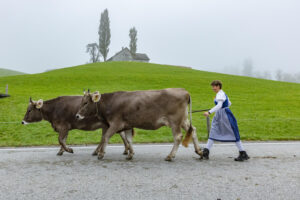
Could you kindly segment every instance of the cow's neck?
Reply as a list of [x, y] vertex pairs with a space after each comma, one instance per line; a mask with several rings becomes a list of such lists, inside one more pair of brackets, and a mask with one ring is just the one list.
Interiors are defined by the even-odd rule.
[[98, 119], [102, 121], [104, 120], [104, 122], [106, 122], [105, 111], [105, 105], [103, 101], [99, 101], [98, 103], [97, 101], [96, 108], [96, 112], [97, 112], [96, 114]]
[[101, 119], [100, 118], [102, 117], [100, 109], [100, 104], [101, 106], [100, 102], [101, 101], [95, 103], [96, 107], [96, 114], [97, 118]]
[[42, 116], [43, 120], [45, 120], [51, 122], [51, 114], [53, 111], [53, 110], [50, 105], [51, 104], [44, 104], [42, 108], [41, 109]]

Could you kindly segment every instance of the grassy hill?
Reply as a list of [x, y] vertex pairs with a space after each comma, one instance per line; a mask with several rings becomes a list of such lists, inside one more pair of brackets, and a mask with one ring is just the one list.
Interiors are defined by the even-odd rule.
[[6, 76], [10, 76], [19, 75], [25, 74], [25, 73], [12, 70], [0, 68], [0, 77]]
[[[18, 124], [8, 123], [0, 123], [0, 146], [47, 145], [58, 144], [57, 135], [52, 129], [48, 122], [43, 122], [22, 126], [21, 122], [26, 110], [30, 95], [35, 101], [41, 98], [45, 100], [63, 95], [81, 95], [83, 88], [89, 88], [93, 91], [98, 90], [102, 93], [123, 90], [137, 90], [158, 89], [174, 87], [184, 88], [190, 92], [193, 100], [193, 110], [213, 107], [213, 99], [215, 95], [211, 90], [210, 82], [215, 79], [219, 79], [223, 81], [225, 91], [230, 97], [232, 104], [231, 109], [237, 117], [242, 140], [300, 140], [300, 84], [281, 82], [245, 77], [206, 72], [180, 67], [145, 63], [123, 62], [109, 62], [103, 63], [91, 64], [55, 70], [39, 74], [4, 77], [0, 77], [0, 86], [9, 83], [11, 98], [0, 99], [0, 122], [18, 122]], [[155, 131], [138, 130], [134, 142], [173, 142], [172, 135], [169, 128], [162, 128]], [[100, 131], [88, 132], [74, 130], [69, 133], [68, 143], [79, 144], [98, 143], [100, 139]], [[194, 113], [193, 118], [193, 123], [196, 127], [199, 138], [204, 141], [207, 138], [205, 120], [201, 113]], [[110, 142], [121, 142], [119, 136], [114, 136]]]

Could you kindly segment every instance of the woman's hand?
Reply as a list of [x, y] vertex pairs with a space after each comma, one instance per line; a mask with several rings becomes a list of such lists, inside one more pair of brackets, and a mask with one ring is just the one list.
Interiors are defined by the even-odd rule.
[[203, 116], [204, 115], [206, 117], [210, 116], [209, 115], [209, 112], [204, 112]]

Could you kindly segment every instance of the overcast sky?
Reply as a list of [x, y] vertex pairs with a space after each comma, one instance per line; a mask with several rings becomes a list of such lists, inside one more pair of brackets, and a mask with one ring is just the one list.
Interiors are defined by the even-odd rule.
[[0, 68], [7, 68], [29, 73], [36, 73], [51, 69], [83, 64], [89, 61], [89, 55], [85, 52], [87, 43], [98, 42], [98, 30], [101, 12], [107, 7], [111, 23], [111, 43], [108, 57], [112, 56], [124, 46], [128, 46], [129, 40], [128, 32], [131, 27], [135, 26], [138, 32], [137, 53], [147, 53], [151, 62], [156, 63], [189, 66], [202, 70], [219, 71], [227, 67], [241, 67], [245, 59], [252, 59], [255, 69], [274, 71], [278, 69], [291, 73], [300, 70], [300, 0], [294, 0], [204, 0], [115, 0], [16, 0], [0, 0]]

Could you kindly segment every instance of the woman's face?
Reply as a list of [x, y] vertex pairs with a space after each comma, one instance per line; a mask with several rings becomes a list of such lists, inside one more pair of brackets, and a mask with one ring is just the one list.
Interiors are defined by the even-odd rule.
[[220, 87], [218, 86], [212, 86], [212, 90], [216, 93], [218, 93], [220, 89]]

